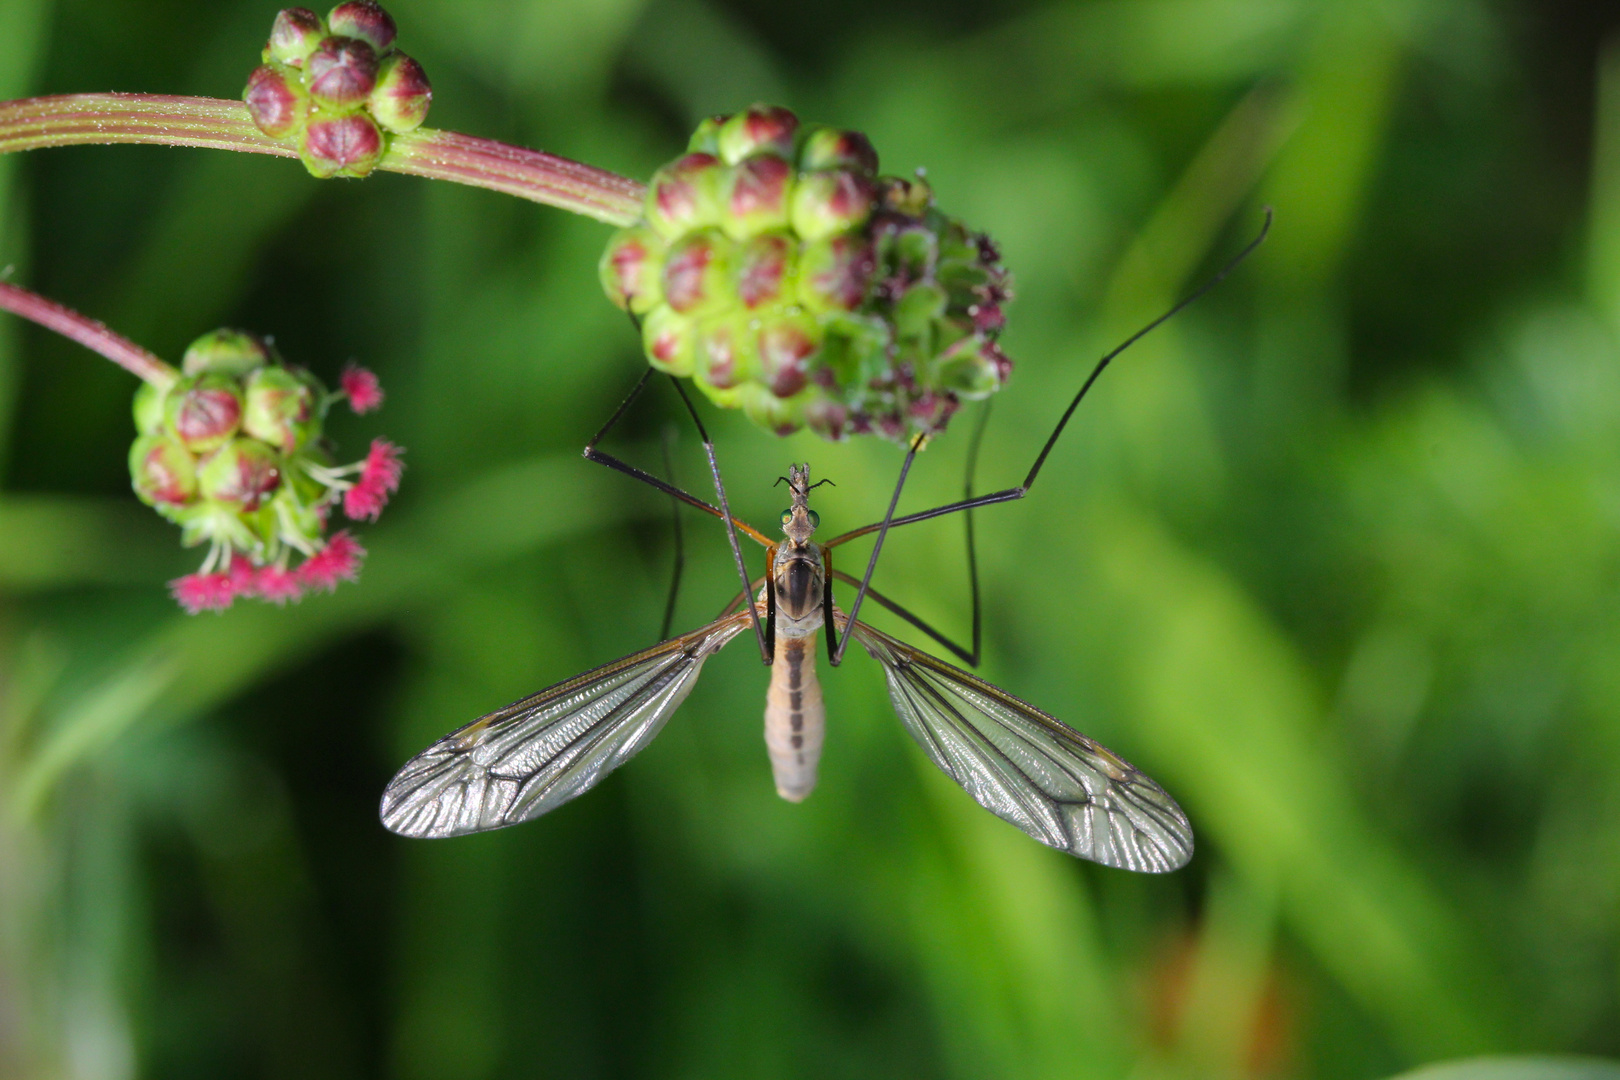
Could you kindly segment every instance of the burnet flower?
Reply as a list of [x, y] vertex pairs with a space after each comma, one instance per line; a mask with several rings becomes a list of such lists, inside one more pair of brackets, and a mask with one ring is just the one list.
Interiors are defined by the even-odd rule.
[[295, 140], [301, 160], [313, 175], [362, 177], [370, 173], [384, 155], [390, 135], [416, 130], [425, 120], [432, 97], [431, 85], [418, 62], [394, 47], [397, 30], [391, 15], [371, 0], [351, 0], [334, 7], [325, 20], [306, 8], [289, 8], [278, 13], [262, 55], [264, 63], [251, 74], [242, 97], [257, 127], [271, 138]]
[[685, 154], [658, 171], [649, 185], [641, 221], [614, 234], [599, 264], [608, 297], [639, 320], [648, 362], [658, 370], [690, 379], [717, 405], [742, 408], [757, 424], [783, 435], [805, 424], [830, 440], [872, 431], [895, 440], [941, 431], [962, 400], [984, 398], [1003, 385], [1012, 365], [997, 343], [1011, 282], [990, 239], [938, 211], [924, 179], [879, 176], [877, 154], [862, 133], [801, 124], [786, 108], [758, 105], [734, 115], [711, 118], [698, 127]]
[[400, 447], [378, 438], [362, 461], [339, 465], [321, 428], [331, 404], [346, 400], [358, 414], [378, 407], [383, 397], [374, 374], [352, 365], [342, 376], [342, 390], [332, 394], [306, 370], [286, 364], [268, 341], [238, 330], [217, 330], [198, 339], [187, 350], [180, 375], [165, 386], [147, 381], [135, 395], [134, 414], [138, 434], [128, 458], [135, 494], [181, 528], [183, 544], [209, 547], [200, 571], [171, 582], [171, 592], [186, 611], [224, 610], [240, 597], [282, 603], [356, 577], [366, 552], [346, 530], [326, 535], [336, 509], [352, 520], [375, 521], [399, 485], [403, 466]]

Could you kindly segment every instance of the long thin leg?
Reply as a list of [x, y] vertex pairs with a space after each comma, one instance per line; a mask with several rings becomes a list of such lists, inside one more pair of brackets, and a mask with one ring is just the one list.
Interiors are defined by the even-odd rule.
[[1112, 360], [1144, 336], [1171, 318], [1219, 284], [1265, 240], [1272, 222], [1272, 211], [1268, 206], [1264, 211], [1265, 219], [1259, 234], [1243, 249], [1210, 278], [1161, 315], [1146, 325], [1100, 359], [1062, 415], [1020, 486], [974, 498], [970, 497], [957, 502], [897, 518], [889, 517], [838, 536], [826, 542], [825, 547], [834, 547], [875, 531], [882, 533], [892, 527], [905, 525], [973, 508], [1021, 499], [1029, 491], [1055, 444], [1080, 403]]
[[[970, 667], [976, 667], [981, 658], [982, 609], [976, 559], [976, 544], [972, 509], [968, 508], [964, 513], [967, 558], [971, 603], [971, 648], [964, 648], [900, 605], [882, 596], [874, 589], [868, 590], [872, 598], [941, 644]], [[964, 475], [964, 497], [972, 501], [977, 462], [993, 401], [987, 400], [979, 414], [970, 440]]]
[[845, 651], [851, 638], [861, 605], [869, 589], [871, 579], [909, 471], [918, 450], [926, 438], [923, 434], [918, 434], [912, 440], [904, 459], [892, 498], [881, 526], [864, 574], [849, 613], [845, 633], [829, 659], [831, 666], [840, 666]]
[[[981, 654], [981, 609], [979, 579], [977, 569], [975, 535], [972, 508], [964, 512], [966, 547], [969, 575], [971, 606], [971, 648], [964, 658], [970, 667], [977, 667]], [[988, 421], [992, 402], [987, 400], [981, 412], [970, 442], [964, 478], [964, 499], [972, 500], [977, 461], [983, 437]], [[962, 652], [953, 645], [952, 650], [961, 656]]]
[[[830, 552], [823, 550], [824, 567], [823, 624], [826, 648], [829, 658], [833, 655], [838, 644], [838, 640], [834, 617], [833, 582], [836, 573], [832, 565], [832, 556]], [[839, 575], [852, 583], [854, 579], [849, 579], [847, 575]]]
[[[720, 506], [719, 513], [725, 524], [728, 539], [740, 580], [745, 587], [751, 582], [737, 537], [737, 525], [730, 512], [728, 502], [712, 442], [688, 396], [678, 380], [671, 375], [670, 380], [684, 403], [698, 431], [702, 441]], [[750, 604], [748, 608], [763, 662], [767, 666], [772, 663], [773, 653], [756, 606]]]
[[[931, 638], [965, 663], [971, 666], [978, 662], [970, 653], [937, 630], [924, 620], [875, 588], [868, 588], [867, 597], [893, 613]], [[846, 584], [858, 587], [860, 583], [853, 576], [834, 569], [828, 576], [829, 581], [835, 579]], [[832, 646], [829, 638], [829, 651]]]
[[717, 614], [716, 618], [723, 618], [739, 608], [750, 597], [756, 594], [765, 584], [767, 577], [763, 575], [751, 581], [747, 589], [735, 595], [727, 605]]
[[[660, 641], [668, 640], [670, 633], [684, 566], [684, 542], [679, 500], [671, 499], [671, 524], [674, 547], [674, 567], [659, 637]], [[677, 486], [672, 449], [675, 431], [671, 425], [665, 428], [662, 446], [666, 474], [669, 476], [672, 486]]]
[[[726, 517], [720, 509], [642, 470], [598, 449], [597, 446], [643, 391], [647, 383], [655, 372], [649, 367], [631, 392], [615, 412], [584, 448], [583, 455], [587, 460], [603, 465], [648, 485], [694, 508], [719, 518]], [[732, 517], [731, 521], [737, 529], [768, 548], [773, 542], [758, 530], [744, 522]]]

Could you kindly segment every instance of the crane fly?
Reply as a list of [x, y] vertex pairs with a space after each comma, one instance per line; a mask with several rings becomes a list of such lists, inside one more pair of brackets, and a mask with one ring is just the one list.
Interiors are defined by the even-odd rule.
[[1190, 824], [1164, 789], [1124, 760], [1050, 715], [986, 681], [846, 615], [833, 604], [830, 549], [811, 538], [820, 521], [810, 506], [809, 466], [793, 465], [787, 478], [793, 504], [782, 513], [783, 541], [771, 543], [742, 522], [742, 531], [767, 545], [765, 582], [750, 607], [541, 691], [447, 734], [403, 766], [382, 795], [381, 816], [386, 827], [405, 836], [439, 838], [486, 831], [530, 820], [587, 791], [648, 744], [691, 691], [706, 660], [761, 617], [773, 658], [765, 711], [765, 739], [779, 796], [798, 803], [815, 785], [826, 717], [815, 666], [817, 633], [825, 630], [830, 652], [836, 634], [850, 634], [883, 668], [894, 711], [929, 759], [984, 807], [1044, 844], [1105, 865], [1146, 872], [1172, 871], [1188, 862], [1194, 848]]
[[[971, 511], [1024, 498], [1076, 408], [1114, 357], [1219, 283], [1264, 241], [1273, 218], [1268, 207], [1259, 235], [1203, 284], [1099, 360], [1072, 399], [1019, 486], [974, 497], [971, 474], [986, 414], [974, 432], [964, 500], [896, 518], [901, 491], [923, 437], [912, 440], [883, 520], [817, 544], [808, 465], [793, 465], [787, 478], [793, 504], [780, 515], [785, 539], [777, 542], [732, 516], [710, 438], [678, 379], [670, 378], [702, 440], [719, 505], [713, 505], [596, 448], [648, 384], [650, 369], [583, 451], [587, 459], [622, 472], [723, 521], [743, 591], [725, 615], [700, 628], [542, 690], [446, 735], [404, 765], [385, 789], [380, 812], [385, 827], [404, 836], [438, 838], [487, 831], [530, 820], [585, 792], [651, 742], [690, 692], [708, 657], [751, 628], [771, 674], [765, 713], [765, 738], [779, 795], [798, 803], [814, 789], [826, 714], [814, 664], [816, 632], [825, 631], [829, 662], [837, 667], [852, 638], [883, 668], [893, 709], [929, 759], [984, 807], [1044, 844], [1107, 866], [1163, 873], [1184, 866], [1193, 853], [1193, 837], [1187, 818], [1163, 788], [1111, 751], [1005, 690], [857, 620], [865, 598], [887, 607], [974, 667], [980, 653], [980, 614]], [[964, 513], [973, 604], [971, 649], [958, 645], [870, 586], [889, 529], [959, 512]], [[872, 532], [877, 536], [862, 579], [832, 568], [831, 549]], [[766, 575], [751, 582], [737, 535], [741, 533], [767, 548]], [[834, 605], [833, 580], [858, 587], [848, 615]], [[675, 602], [672, 586], [663, 635]]]

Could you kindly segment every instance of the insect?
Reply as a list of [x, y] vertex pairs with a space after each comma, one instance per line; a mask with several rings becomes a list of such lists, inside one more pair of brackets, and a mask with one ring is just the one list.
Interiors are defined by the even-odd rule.
[[[852, 636], [884, 668], [891, 700], [903, 724], [931, 760], [984, 807], [1048, 846], [1106, 865], [1146, 872], [1172, 871], [1188, 862], [1194, 846], [1190, 825], [1177, 804], [1158, 784], [1106, 749], [1040, 710], [983, 680], [847, 616], [833, 605], [829, 548], [811, 539], [820, 519], [810, 507], [809, 466], [793, 465], [787, 478], [793, 504], [781, 514], [784, 541], [767, 544], [766, 578], [750, 610], [731, 612], [701, 628], [582, 674], [497, 710], [440, 739], [403, 766], [384, 792], [380, 817], [389, 830], [412, 837], [446, 837], [490, 830], [532, 819], [583, 793], [647, 745], [690, 692], [708, 657], [748, 628], [756, 612], [764, 624], [773, 659], [765, 716], [765, 738], [779, 795], [798, 803], [814, 788], [826, 716], [815, 668], [817, 634], [825, 628], [829, 653], [837, 636]], [[758, 531], [744, 524], [743, 532], [763, 541]]]
[[[779, 795], [801, 801], [814, 786], [825, 720], [815, 669], [815, 636], [824, 630], [830, 663], [837, 667], [852, 638], [883, 667], [894, 710], [930, 759], [984, 807], [1046, 845], [1107, 865], [1146, 872], [1172, 871], [1190, 860], [1194, 842], [1186, 816], [1161, 787], [1117, 756], [1048, 714], [971, 674], [857, 620], [866, 597], [895, 612], [973, 666], [979, 661], [980, 617], [971, 510], [1024, 497], [1078, 405], [1113, 358], [1217, 284], [1262, 243], [1272, 222], [1269, 208], [1259, 235], [1209, 280], [1098, 361], [1061, 417], [1020, 486], [973, 497], [972, 470], [985, 417], [974, 433], [964, 500], [896, 518], [900, 494], [922, 438], [912, 440], [884, 519], [817, 544], [808, 465], [789, 468], [792, 505], [781, 515], [785, 540], [776, 543], [731, 514], [710, 438], [678, 381], [671, 379], [702, 439], [719, 505], [714, 506], [596, 448], [652, 378], [650, 369], [585, 449], [585, 457], [643, 481], [677, 500], [721, 519], [744, 590], [725, 615], [703, 627], [590, 671], [486, 715], [443, 737], [404, 765], [385, 790], [380, 811], [384, 826], [401, 835], [438, 838], [485, 831], [532, 819], [585, 792], [650, 742], [691, 690], [707, 658], [751, 627], [772, 677], [766, 708], [766, 738]], [[888, 529], [964, 511], [973, 602], [971, 649], [962, 648], [869, 586]], [[874, 531], [877, 538], [860, 581], [832, 568], [830, 550]], [[739, 531], [767, 548], [767, 573], [751, 582], [738, 540]], [[848, 615], [833, 604], [832, 581], [858, 586]]]

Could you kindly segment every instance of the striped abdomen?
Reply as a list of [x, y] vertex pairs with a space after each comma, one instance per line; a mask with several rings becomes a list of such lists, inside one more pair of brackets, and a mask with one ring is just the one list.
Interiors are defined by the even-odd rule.
[[813, 632], [809, 637], [788, 637], [778, 633], [765, 714], [765, 738], [779, 795], [792, 802], [802, 801], [814, 788], [823, 739], [825, 715], [822, 695], [815, 669], [815, 637]]

